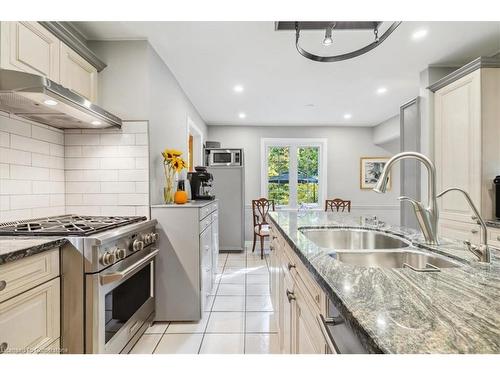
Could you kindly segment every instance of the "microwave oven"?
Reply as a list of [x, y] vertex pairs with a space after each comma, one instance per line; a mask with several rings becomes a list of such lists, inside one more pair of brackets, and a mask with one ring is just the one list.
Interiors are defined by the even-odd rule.
[[243, 162], [243, 149], [207, 149], [207, 164], [209, 167], [214, 166], [241, 166]]

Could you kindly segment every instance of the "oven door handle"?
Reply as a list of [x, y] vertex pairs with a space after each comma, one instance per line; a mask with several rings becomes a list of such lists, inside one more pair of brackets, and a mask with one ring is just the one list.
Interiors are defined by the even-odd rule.
[[328, 325], [335, 325], [337, 321], [333, 320], [326, 320], [321, 313], [319, 316], [316, 316], [317, 321], [319, 325], [322, 335], [329, 350], [332, 354], [334, 354], [338, 353], [338, 349], [335, 344], [332, 338], [330, 333], [327, 328]]
[[121, 280], [134, 271], [138, 268], [149, 262], [159, 253], [159, 249], [155, 249], [149, 254], [140, 260], [121, 271], [111, 273], [107, 273], [100, 275], [100, 281], [101, 285], [105, 285], [113, 282]]

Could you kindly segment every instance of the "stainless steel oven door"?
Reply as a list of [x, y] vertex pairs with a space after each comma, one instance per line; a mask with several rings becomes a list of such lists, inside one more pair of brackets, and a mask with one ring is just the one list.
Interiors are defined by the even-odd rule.
[[99, 273], [85, 275], [86, 281], [85, 353], [110, 353], [115, 354], [120, 353], [149, 320], [154, 312], [154, 259], [160, 250], [148, 247], [133, 254]]

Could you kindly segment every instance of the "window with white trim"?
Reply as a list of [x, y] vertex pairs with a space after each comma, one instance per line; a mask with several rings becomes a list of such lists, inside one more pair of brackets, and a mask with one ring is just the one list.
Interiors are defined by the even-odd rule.
[[326, 153], [327, 143], [326, 139], [312, 139], [292, 138], [288, 139], [278, 138], [261, 138], [261, 195], [270, 199], [274, 200], [276, 205], [282, 207], [296, 208], [305, 205], [312, 207], [320, 206], [326, 197]]

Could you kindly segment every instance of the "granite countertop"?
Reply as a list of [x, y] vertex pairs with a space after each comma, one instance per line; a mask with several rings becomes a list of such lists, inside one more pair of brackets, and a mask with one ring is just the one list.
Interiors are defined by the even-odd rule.
[[308, 239], [298, 229], [302, 227], [322, 227], [326, 226], [376, 229], [410, 240], [415, 247], [422, 247], [423, 237], [416, 231], [394, 226], [375, 226], [366, 224], [363, 217], [341, 213], [281, 211], [270, 213], [271, 220], [314, 277], [324, 290], [369, 352], [400, 353], [500, 353], [500, 251], [492, 248], [492, 261], [489, 265], [477, 262], [472, 254], [458, 241], [441, 239], [439, 246], [422, 250], [445, 254], [457, 260], [460, 267], [443, 269], [439, 272], [425, 273], [407, 269], [369, 268], [340, 262], [327, 254], [336, 250], [320, 248]]
[[8, 236], [4, 237], [0, 236], [0, 265], [43, 252], [52, 248], [63, 245], [67, 240], [61, 237], [12, 237]]
[[187, 203], [183, 204], [165, 204], [151, 205], [151, 208], [200, 208], [210, 204], [218, 201], [218, 199], [215, 199], [211, 200], [196, 200], [188, 201]]

